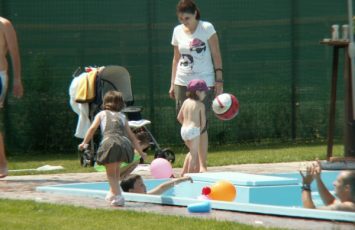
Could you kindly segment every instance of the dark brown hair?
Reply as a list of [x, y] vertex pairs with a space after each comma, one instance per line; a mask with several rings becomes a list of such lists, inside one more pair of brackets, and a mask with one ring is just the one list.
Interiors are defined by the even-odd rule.
[[139, 175], [135, 174], [131, 174], [121, 181], [120, 185], [123, 191], [125, 192], [129, 192], [129, 190], [134, 188], [134, 186], [135, 182], [139, 179], [141, 179], [143, 178]]
[[111, 90], [113, 91], [108, 91], [105, 95], [103, 101], [103, 109], [106, 110], [117, 111], [121, 111], [125, 106], [125, 104], [123, 98], [122, 93], [115, 91]]
[[197, 6], [193, 0], [180, 0], [178, 4], [177, 5], [176, 10], [177, 14], [182, 13], [186, 13], [195, 14], [196, 11], [196, 20], [199, 20], [200, 18], [200, 11]]
[[190, 92], [192, 91], [187, 91], [186, 94], [187, 97], [192, 99], [195, 100], [199, 100], [199, 97], [196, 93], [196, 91]]

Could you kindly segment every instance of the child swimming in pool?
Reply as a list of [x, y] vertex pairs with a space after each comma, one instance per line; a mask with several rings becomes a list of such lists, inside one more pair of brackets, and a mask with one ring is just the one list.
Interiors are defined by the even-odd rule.
[[184, 101], [178, 114], [177, 119], [182, 125], [181, 130], [181, 136], [189, 150], [189, 152], [186, 157], [181, 175], [183, 176], [186, 173], [193, 173], [200, 172], [199, 165], [203, 165], [202, 158], [199, 153], [200, 137], [201, 132], [204, 128], [206, 126], [205, 107], [202, 102], [206, 96], [206, 92], [209, 90], [204, 80], [194, 79], [189, 82], [187, 86], [187, 96], [188, 98]]
[[175, 178], [169, 181], [163, 183], [148, 191], [147, 190], [142, 178], [140, 175], [132, 174], [123, 179], [121, 183], [121, 187], [124, 192], [137, 193], [153, 195], [160, 195], [169, 189], [182, 182], [187, 181], [193, 182], [191, 178], [189, 177], [185, 177]]
[[83, 141], [79, 146], [79, 149], [83, 150], [92, 138], [96, 130], [100, 126], [103, 137], [97, 152], [97, 163], [105, 166], [110, 189], [105, 199], [107, 201], [113, 206], [124, 206], [124, 198], [121, 194], [121, 190], [119, 185], [120, 175], [120, 166], [121, 162], [125, 162], [129, 163], [133, 161], [134, 152], [133, 147], [136, 149], [143, 159], [145, 159], [146, 155], [142, 150], [138, 141], [129, 127], [128, 122], [124, 114], [119, 111], [125, 107], [122, 94], [116, 91], [108, 91], [105, 95], [103, 101], [103, 110], [96, 115], [92, 124], [87, 132]]

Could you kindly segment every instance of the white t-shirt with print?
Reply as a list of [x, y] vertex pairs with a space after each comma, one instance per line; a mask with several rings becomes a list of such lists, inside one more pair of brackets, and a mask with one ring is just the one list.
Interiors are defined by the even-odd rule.
[[193, 79], [200, 79], [204, 80], [209, 87], [214, 86], [214, 70], [211, 53], [208, 41], [211, 36], [216, 33], [214, 27], [211, 23], [203, 21], [199, 21], [197, 28], [193, 34], [188, 34], [184, 32], [183, 27], [185, 27], [181, 24], [175, 27], [174, 30], [172, 39], [171, 44], [178, 47], [181, 57], [177, 65], [177, 69], [174, 84], [178, 85], [187, 86], [189, 81]]

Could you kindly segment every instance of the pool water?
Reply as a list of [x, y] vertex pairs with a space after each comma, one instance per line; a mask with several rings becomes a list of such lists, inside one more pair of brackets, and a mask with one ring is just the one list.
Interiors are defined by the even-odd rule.
[[[189, 174], [193, 179], [193, 183], [188, 182], [183, 182], [159, 196], [153, 195], [128, 193], [124, 193], [126, 201], [145, 202], [169, 205], [184, 206], [202, 201], [197, 199], [201, 194], [202, 188], [206, 186], [211, 186], [222, 179], [230, 182], [236, 187], [237, 195], [233, 202], [216, 201], [212, 200], [211, 203], [213, 209], [217, 209], [246, 212], [287, 216], [344, 221], [355, 222], [355, 213], [334, 211], [316, 210], [302, 208], [300, 182], [301, 184], [301, 177], [298, 172], [289, 173], [261, 175], [231, 172], [219, 172], [215, 173], [209, 173]], [[100, 182], [98, 183], [80, 183], [37, 187], [37, 191], [76, 195], [104, 198], [109, 188], [108, 182]], [[322, 171], [322, 178], [327, 188], [331, 191], [333, 190], [333, 182], [336, 178], [339, 172], [337, 171]], [[144, 179], [148, 191], [169, 179]], [[312, 194], [313, 200], [316, 206], [323, 206], [314, 182], [312, 185]]]

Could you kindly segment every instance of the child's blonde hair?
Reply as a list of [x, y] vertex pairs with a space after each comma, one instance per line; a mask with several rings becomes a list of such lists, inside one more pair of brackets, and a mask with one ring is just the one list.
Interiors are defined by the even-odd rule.
[[123, 99], [122, 93], [117, 91], [111, 90], [113, 91], [109, 91], [104, 95], [103, 104], [103, 109], [106, 110], [116, 111], [120, 111], [125, 107], [125, 103]]

